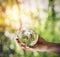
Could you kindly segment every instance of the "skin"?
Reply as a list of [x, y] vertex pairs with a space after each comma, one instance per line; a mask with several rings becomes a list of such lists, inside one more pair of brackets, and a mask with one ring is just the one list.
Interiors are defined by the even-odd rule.
[[16, 39], [19, 45], [25, 50], [37, 51], [44, 52], [52, 52], [58, 54], [60, 54], [60, 43], [54, 43], [45, 41], [42, 37], [39, 36], [37, 43], [33, 46], [27, 46], [26, 43], [22, 43], [22, 45], [19, 41], [18, 38]]

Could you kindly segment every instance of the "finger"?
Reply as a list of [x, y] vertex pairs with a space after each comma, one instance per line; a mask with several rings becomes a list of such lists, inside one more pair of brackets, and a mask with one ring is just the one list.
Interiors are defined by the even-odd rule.
[[37, 42], [40, 43], [45, 43], [47, 41], [45, 39], [40, 36], [39, 37]]
[[19, 43], [20, 43], [19, 39], [17, 37], [16, 41]]
[[31, 50], [32, 52], [33, 48], [32, 46], [27, 46], [27, 44], [25, 43], [21, 43], [17, 37], [16, 41], [17, 40], [19, 46], [24, 50]]

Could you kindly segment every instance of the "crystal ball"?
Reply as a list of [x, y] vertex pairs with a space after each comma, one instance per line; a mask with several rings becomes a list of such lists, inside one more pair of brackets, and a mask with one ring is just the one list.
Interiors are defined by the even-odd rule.
[[38, 40], [38, 36], [37, 32], [31, 29], [22, 29], [18, 34], [18, 38], [21, 44], [22, 43], [26, 43], [28, 46], [32, 46], [36, 44]]

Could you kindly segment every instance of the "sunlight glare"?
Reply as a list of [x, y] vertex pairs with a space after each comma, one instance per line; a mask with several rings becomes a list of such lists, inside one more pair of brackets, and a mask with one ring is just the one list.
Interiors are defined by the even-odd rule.
[[29, 27], [32, 23], [32, 21], [30, 17], [25, 15], [26, 14], [22, 14], [21, 16], [22, 24], [23, 27]]
[[12, 13], [11, 11], [12, 15], [12, 18], [16, 20], [19, 19], [19, 14], [18, 16], [19, 12], [18, 14], [18, 9], [17, 5], [14, 5], [12, 8]]

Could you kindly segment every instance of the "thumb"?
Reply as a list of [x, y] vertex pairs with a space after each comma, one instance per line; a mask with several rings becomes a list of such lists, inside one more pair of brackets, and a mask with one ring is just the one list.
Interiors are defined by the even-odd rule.
[[40, 36], [38, 38], [38, 42], [41, 43], [45, 43], [47, 41], [45, 39]]

